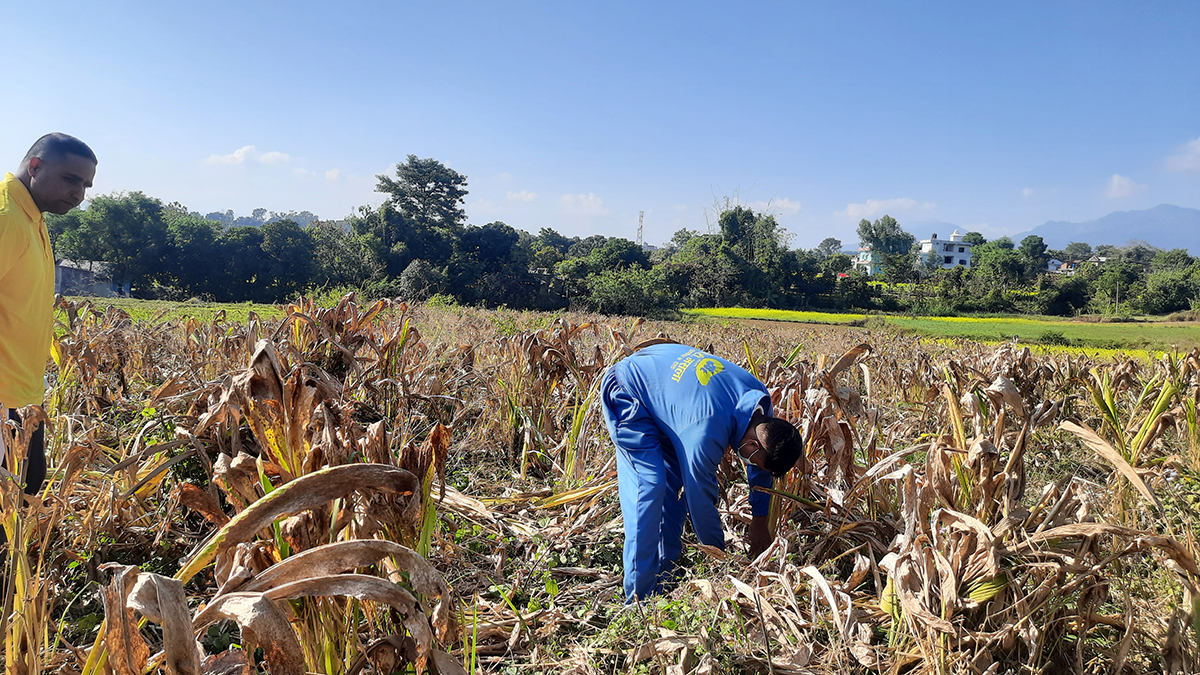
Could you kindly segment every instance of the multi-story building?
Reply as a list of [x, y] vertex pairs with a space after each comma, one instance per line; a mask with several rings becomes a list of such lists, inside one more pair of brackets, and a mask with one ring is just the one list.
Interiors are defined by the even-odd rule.
[[959, 266], [970, 268], [971, 264], [971, 243], [963, 241], [961, 232], [957, 228], [948, 239], [939, 239], [937, 234], [933, 233], [931, 239], [920, 240], [920, 253], [923, 261], [935, 256], [939, 259], [940, 264], [943, 269], [951, 269]]
[[881, 256], [871, 250], [870, 246], [861, 247], [857, 255], [853, 260], [853, 268], [858, 269], [868, 276], [877, 276], [882, 270], [882, 261]]

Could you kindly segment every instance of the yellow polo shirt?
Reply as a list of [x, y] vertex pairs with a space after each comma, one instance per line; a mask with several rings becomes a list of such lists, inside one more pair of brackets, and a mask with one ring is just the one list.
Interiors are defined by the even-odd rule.
[[0, 405], [12, 408], [43, 403], [45, 369], [50, 350], [54, 320], [53, 309], [55, 276], [53, 255], [44, 217], [25, 186], [9, 172], [0, 184]]

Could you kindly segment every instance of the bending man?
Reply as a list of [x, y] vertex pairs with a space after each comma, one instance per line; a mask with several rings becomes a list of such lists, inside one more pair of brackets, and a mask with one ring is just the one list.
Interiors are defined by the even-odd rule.
[[[45, 366], [49, 355], [54, 322], [55, 263], [43, 212], [65, 214], [83, 201], [86, 190], [92, 186], [97, 160], [91, 149], [77, 138], [54, 132], [38, 139], [21, 162], [16, 174], [8, 173], [0, 184], [0, 414], [19, 421], [18, 407], [43, 404]], [[29, 495], [39, 491], [46, 474], [44, 450], [44, 430], [39, 426], [32, 439], [26, 462], [25, 490]], [[0, 453], [5, 439], [0, 435]]]
[[[748, 465], [749, 485], [769, 487], [796, 464], [804, 448], [799, 432], [789, 422], [772, 417], [772, 403], [765, 386], [744, 369], [731, 362], [684, 345], [666, 344], [650, 346], [611, 366], [602, 380], [602, 402], [609, 433], [617, 449], [618, 482], [625, 534], [624, 559], [626, 601], [644, 598], [657, 591], [682, 551], [681, 536], [685, 518], [689, 513], [699, 542], [724, 549], [724, 535], [717, 507], [719, 492], [716, 473], [726, 448], [731, 446]], [[748, 537], [751, 556], [759, 554], [769, 543], [767, 520], [771, 495], [753, 490], [750, 495], [753, 518]]]

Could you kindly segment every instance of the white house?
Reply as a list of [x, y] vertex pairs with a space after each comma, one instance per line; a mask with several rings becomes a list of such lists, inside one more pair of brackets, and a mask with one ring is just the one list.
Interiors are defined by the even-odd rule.
[[877, 276], [882, 270], [882, 261], [880, 256], [871, 250], [870, 246], [866, 246], [859, 249], [857, 255], [852, 262], [853, 268], [862, 270], [867, 276]]
[[939, 239], [937, 234], [933, 233], [931, 238], [920, 241], [920, 252], [923, 261], [935, 256], [939, 259], [942, 269], [951, 269], [958, 266], [970, 268], [971, 264], [971, 243], [963, 241], [961, 232], [957, 228], [948, 239]]
[[1065, 262], [1056, 258], [1051, 258], [1047, 263], [1047, 272], [1052, 273], [1063, 273], [1067, 270], [1064, 269]]

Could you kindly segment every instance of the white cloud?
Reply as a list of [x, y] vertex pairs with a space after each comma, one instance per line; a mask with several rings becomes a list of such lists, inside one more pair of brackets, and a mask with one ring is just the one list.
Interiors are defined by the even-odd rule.
[[1169, 157], [1166, 162], [1166, 168], [1171, 171], [1200, 171], [1200, 138], [1187, 142], [1180, 150], [1179, 154]]
[[1130, 197], [1143, 191], [1148, 187], [1144, 184], [1140, 184], [1128, 177], [1118, 174], [1114, 174], [1107, 185], [1105, 192], [1108, 197], [1115, 199]]
[[288, 154], [276, 151], [260, 152], [254, 145], [248, 145], [240, 148], [231, 153], [224, 155], [211, 155], [204, 162], [211, 164], [242, 164], [252, 161], [270, 165], [277, 164], [286, 164], [291, 160]]
[[1027, 199], [1035, 195], [1035, 190], [1027, 187], [1022, 190], [1022, 196]]
[[288, 154], [276, 151], [269, 151], [258, 156], [257, 159], [260, 163], [271, 165], [276, 164], [284, 164], [290, 162], [290, 157]]
[[783, 214], [793, 214], [801, 212], [801, 203], [798, 201], [793, 201], [787, 198], [781, 199], [773, 199], [769, 201], [755, 201], [746, 205], [755, 211], [776, 212]]
[[325, 172], [325, 178], [330, 181], [336, 181], [339, 177], [340, 173], [339, 169], [331, 169]]
[[293, 174], [298, 177], [303, 178], [310, 178], [316, 176], [315, 172], [302, 168], [297, 168], [293, 170]]
[[575, 195], [571, 194], [566, 194], [561, 197], [560, 202], [560, 207], [563, 212], [571, 214], [582, 215], [605, 215], [609, 213], [609, 209], [604, 205], [602, 199], [598, 197], [593, 193]]
[[514, 192], [509, 190], [506, 197], [508, 201], [523, 202], [534, 202], [537, 198], [537, 194], [532, 192], [526, 191]]
[[933, 202], [920, 202], [906, 197], [901, 198], [881, 200], [869, 199], [863, 204], [854, 203], [848, 204], [845, 210], [836, 213], [845, 216], [852, 220], [857, 219], [871, 218], [878, 215], [900, 213], [916, 213], [932, 211], [937, 205]]
[[472, 203], [471, 213], [477, 215], [496, 215], [504, 212], [505, 210], [502, 204], [495, 203], [483, 198], [479, 198]]

